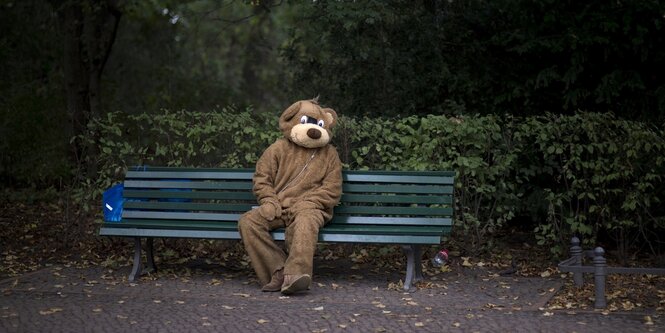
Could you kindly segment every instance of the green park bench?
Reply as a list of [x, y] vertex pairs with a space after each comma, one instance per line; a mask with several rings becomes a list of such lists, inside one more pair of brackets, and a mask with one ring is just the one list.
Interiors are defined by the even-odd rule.
[[[120, 221], [102, 223], [99, 234], [103, 236], [131, 237], [135, 240], [133, 266], [128, 281], [134, 281], [142, 272], [142, 238], [146, 238], [146, 271], [154, 271], [153, 238], [187, 238], [240, 240], [237, 224], [240, 215], [258, 205], [252, 191], [253, 169], [225, 169], [142, 167], [137, 171], [128, 171], [125, 176], [123, 193], [124, 205]], [[453, 192], [454, 172], [414, 171], [343, 171], [343, 193], [340, 204], [335, 208], [333, 220], [320, 230], [319, 242], [382, 244], [401, 244], [407, 257], [406, 276], [403, 289], [409, 290], [414, 282], [422, 279], [421, 245], [440, 245], [442, 237], [450, 233], [453, 213]], [[284, 240], [284, 230], [277, 229], [272, 234], [275, 240]]]

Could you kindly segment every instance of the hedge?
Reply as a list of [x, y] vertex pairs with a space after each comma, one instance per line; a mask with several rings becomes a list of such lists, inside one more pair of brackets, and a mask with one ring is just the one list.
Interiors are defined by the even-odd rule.
[[[455, 189], [456, 218], [453, 236], [468, 251], [476, 253], [492, 247], [493, 235], [505, 230], [508, 222], [520, 223], [533, 231], [539, 245], [550, 247], [555, 254], [563, 254], [572, 235], [578, 235], [590, 243], [608, 240], [625, 254], [628, 250], [658, 252], [662, 243], [660, 235], [665, 227], [665, 212], [661, 204], [665, 190], [662, 180], [665, 173], [665, 134], [662, 129], [643, 123], [618, 119], [610, 113], [604, 114], [581, 112], [572, 116], [547, 115], [521, 118], [506, 116], [471, 116], [450, 118], [445, 116], [407, 117], [395, 119], [340, 117], [333, 140], [347, 169], [426, 170], [454, 170], [457, 174]], [[109, 113], [107, 117], [91, 124], [89, 138], [98, 137], [99, 153], [97, 161], [99, 176], [89, 187], [97, 195], [105, 188], [121, 179], [125, 170], [132, 165], [156, 165], [210, 167], [252, 167], [264, 149], [280, 136], [277, 124], [278, 115], [255, 114], [251, 111], [226, 108], [203, 112], [162, 110], [155, 114], [128, 115], [120, 112]], [[649, 249], [637, 248], [637, 244], [648, 245]]]

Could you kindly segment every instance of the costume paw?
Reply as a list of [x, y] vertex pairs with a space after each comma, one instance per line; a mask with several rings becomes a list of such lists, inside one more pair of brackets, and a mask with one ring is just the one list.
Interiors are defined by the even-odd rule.
[[284, 282], [281, 289], [281, 293], [287, 295], [293, 294], [297, 292], [304, 291], [310, 288], [311, 279], [310, 275], [306, 274], [300, 275], [284, 275]]
[[273, 274], [270, 282], [262, 287], [262, 291], [267, 292], [275, 292], [280, 291], [282, 286], [284, 282], [284, 279], [283, 268], [278, 270]]
[[277, 217], [281, 216], [282, 212], [281, 206], [277, 204], [272, 202], [268, 202], [263, 204], [257, 209], [259, 209], [259, 213], [261, 216], [269, 221], [272, 221]]

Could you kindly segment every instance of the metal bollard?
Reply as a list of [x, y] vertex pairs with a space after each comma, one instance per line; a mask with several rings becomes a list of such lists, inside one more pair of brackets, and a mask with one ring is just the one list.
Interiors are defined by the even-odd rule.
[[[574, 258], [572, 265], [581, 267], [583, 258], [582, 257], [583, 253], [583, 249], [580, 245], [580, 239], [577, 237], [573, 237], [571, 241], [571, 245], [570, 250], [571, 258]], [[583, 272], [576, 270], [573, 273], [573, 281], [577, 287], [583, 287]]]
[[601, 309], [606, 307], [607, 305], [605, 293], [605, 285], [607, 272], [606, 268], [607, 268], [606, 260], [604, 257], [604, 251], [602, 247], [597, 247], [594, 252], [593, 264], [595, 268], [594, 274], [595, 292], [595, 302], [594, 307], [597, 309]]

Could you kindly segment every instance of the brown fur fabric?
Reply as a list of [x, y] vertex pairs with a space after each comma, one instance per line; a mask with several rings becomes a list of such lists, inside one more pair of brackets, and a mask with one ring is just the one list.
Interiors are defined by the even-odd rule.
[[[254, 269], [261, 283], [267, 284], [275, 272], [283, 268], [285, 275], [312, 275], [313, 267], [313, 257], [317, 242], [319, 229], [332, 218], [333, 208], [339, 201], [342, 190], [341, 163], [335, 148], [329, 144], [332, 134], [329, 129], [336, 123], [337, 115], [334, 110], [320, 107], [315, 100], [295, 102], [281, 114], [279, 125], [285, 137], [279, 139], [265, 150], [257, 163], [254, 178], [254, 191], [260, 206], [242, 215], [239, 221], [239, 229], [243, 243], [249, 255]], [[286, 227], [286, 252], [274, 242], [269, 232], [280, 227]]]

